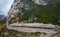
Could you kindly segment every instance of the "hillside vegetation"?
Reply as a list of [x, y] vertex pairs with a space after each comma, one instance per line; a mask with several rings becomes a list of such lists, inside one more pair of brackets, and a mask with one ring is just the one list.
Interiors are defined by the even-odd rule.
[[[33, 2], [33, 5], [36, 6], [35, 8], [29, 11], [30, 10], [25, 10], [23, 7], [22, 10], [24, 12], [22, 16], [21, 18], [19, 13], [18, 12], [17, 16], [19, 19], [18, 18], [19, 22], [24, 21], [31, 22], [31, 23], [35, 22], [44, 23], [51, 23], [55, 25], [60, 25], [60, 1], [58, 0], [50, 0], [48, 4], [46, 5], [39, 5], [35, 4], [32, 0], [31, 2]], [[10, 19], [10, 21], [11, 21], [11, 20]], [[16, 21], [17, 21], [17, 20], [16, 19]]]
[[[33, 18], [33, 23], [34, 21], [38, 22], [47, 23], [51, 23], [60, 25], [60, 1], [58, 0], [51, 0], [48, 4], [48, 5], [43, 6], [45, 5], [37, 5], [38, 8], [34, 9], [29, 12], [25, 12], [25, 14], [21, 17], [23, 17], [22, 20], [28, 20], [29, 18]], [[38, 19], [34, 20], [35, 16], [37, 18]]]

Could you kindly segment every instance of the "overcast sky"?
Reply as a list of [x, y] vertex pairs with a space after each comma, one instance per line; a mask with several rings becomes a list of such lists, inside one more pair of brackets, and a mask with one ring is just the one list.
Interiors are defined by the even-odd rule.
[[0, 15], [6, 15], [7, 17], [7, 14], [14, 0], [0, 0]]

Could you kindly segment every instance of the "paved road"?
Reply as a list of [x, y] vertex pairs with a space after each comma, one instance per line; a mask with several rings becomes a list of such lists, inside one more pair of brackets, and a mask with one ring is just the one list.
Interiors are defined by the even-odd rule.
[[27, 26], [29, 27], [23, 26], [19, 27], [21, 26], [17, 27], [19, 26], [15, 26], [11, 27], [13, 26], [9, 26], [6, 28], [16, 30], [16, 31], [27, 32], [45, 32], [49, 34], [52, 33], [56, 33], [56, 31], [54, 31], [54, 28], [47, 28], [43, 27], [45, 28], [41, 27], [31, 27]]
[[51, 33], [55, 33], [59, 31], [55, 29], [55, 25], [50, 24], [46, 24], [34, 23], [14, 23], [7, 26], [8, 29], [11, 29], [24, 32], [42, 32]]
[[28, 26], [10, 26], [12, 27], [16, 27], [20, 28], [18, 27], [29, 28], [35, 28], [44, 29], [48, 29], [55, 30], [55, 28], [44, 27], [40, 27]]

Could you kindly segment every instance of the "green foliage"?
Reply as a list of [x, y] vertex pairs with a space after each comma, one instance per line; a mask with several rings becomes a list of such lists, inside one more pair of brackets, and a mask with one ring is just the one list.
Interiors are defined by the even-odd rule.
[[33, 15], [37, 17], [37, 18], [36, 22], [49, 23], [56, 24], [60, 25], [60, 1], [58, 0], [52, 0], [48, 3], [49, 4], [45, 6], [41, 5], [37, 5], [38, 8], [31, 10], [33, 11], [27, 12], [29, 11], [25, 12], [24, 16], [23, 14], [23, 19], [21, 20], [25, 20], [30, 19], [28, 18], [32, 16], [30, 15]]

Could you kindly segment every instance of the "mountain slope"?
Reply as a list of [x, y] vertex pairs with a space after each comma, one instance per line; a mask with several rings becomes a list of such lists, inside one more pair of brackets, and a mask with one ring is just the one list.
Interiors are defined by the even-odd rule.
[[4, 15], [0, 15], [0, 20], [2, 20], [6, 17]]
[[[59, 0], [53, 0], [52, 2], [52, 0], [48, 3], [49, 4], [45, 6], [41, 5], [37, 6], [38, 8], [39, 9], [35, 9], [30, 12], [29, 14], [27, 11], [23, 17], [23, 21], [24, 19], [27, 20], [28, 20], [28, 22], [36, 22], [45, 23], [49, 23], [56, 24], [60, 25], [60, 7], [58, 6], [60, 6], [59, 2], [60, 4]], [[38, 19], [35, 19], [36, 18]], [[33, 21], [31, 21], [31, 20], [32, 20]]]
[[44, 2], [48, 5], [38, 4], [35, 2], [37, 1], [27, 0], [15, 0], [8, 14], [8, 20], [9, 20], [13, 17], [11, 16], [18, 17], [19, 17], [21, 21], [26, 22], [33, 22], [46, 23], [59, 24], [60, 26], [60, 3], [59, 5], [60, 1], [58, 0], [51, 0], [48, 2], [49, 3], [46, 2], [48, 1], [43, 0], [45, 1], [40, 1], [38, 0], [37, 2], [41, 3], [40, 2], [44, 3], [42, 2]]

